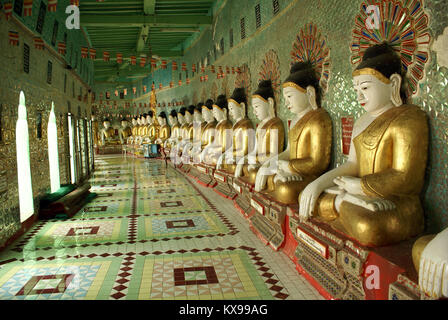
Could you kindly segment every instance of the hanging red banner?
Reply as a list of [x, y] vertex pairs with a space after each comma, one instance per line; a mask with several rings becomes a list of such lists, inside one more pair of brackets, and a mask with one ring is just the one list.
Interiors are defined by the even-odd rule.
[[24, 8], [23, 15], [26, 16], [31, 16], [32, 14], [33, 0], [24, 0]]
[[135, 56], [131, 56], [130, 59], [131, 66], [132, 65], [136, 65], [136, 57]]
[[79, 6], [79, 0], [70, 0], [71, 5]]
[[14, 46], [18, 46], [19, 44], [19, 33], [15, 31], [9, 31], [9, 44]]
[[56, 12], [57, 8], [57, 6], [58, 0], [48, 0], [48, 11], [51, 12]]
[[66, 54], [66, 44], [63, 42], [59, 42], [58, 45], [58, 53], [64, 55]]
[[162, 69], [167, 69], [167, 61], [166, 60], [162, 60], [162, 64], [161, 65]]
[[212, 73], [215, 73], [215, 66], [213, 65], [209, 67], [211, 68], [210, 69]]
[[10, 20], [9, 19], [12, 15], [12, 13], [13, 7], [11, 2], [9, 2], [4, 4], [4, 10], [6, 18], [6, 20]]
[[94, 60], [95, 58], [96, 60], [96, 49], [91, 48], [90, 51], [90, 59]]
[[183, 85], [182, 84], [182, 80], [179, 80], [178, 83], [179, 86]]
[[177, 62], [173, 61], [172, 65], [172, 69], [173, 71], [177, 71], [178, 69]]
[[136, 92], [136, 87], [133, 87], [133, 93], [135, 96]]
[[83, 58], [87, 58], [88, 56], [88, 51], [89, 53], [88, 47], [81, 47], [81, 57]]
[[121, 53], [117, 53], [116, 57], [116, 61], [118, 64], [122, 64], [123, 62], [123, 55]]
[[174, 87], [174, 83], [172, 80], [170, 83], [170, 88], [173, 88]]
[[110, 53], [108, 51], [104, 51], [103, 54], [103, 61], [107, 62], [110, 61]]
[[39, 50], [43, 50], [44, 48], [44, 42], [42, 38], [36, 37], [34, 39], [34, 44], [35, 48]]
[[182, 64], [182, 71], [187, 71], [187, 66], [185, 62], [183, 63]]
[[190, 80], [188, 77], [186, 80], [186, 84], [189, 85], [190, 84]]
[[144, 67], [146, 64], [146, 57], [141, 56], [140, 59], [140, 67]]

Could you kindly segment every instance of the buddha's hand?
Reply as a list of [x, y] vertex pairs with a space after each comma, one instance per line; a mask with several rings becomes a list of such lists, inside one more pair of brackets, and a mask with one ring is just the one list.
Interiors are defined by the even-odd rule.
[[246, 157], [244, 157], [240, 159], [237, 164], [235, 171], [235, 175], [234, 175], [236, 178], [241, 177], [243, 172], [243, 168], [245, 161]]
[[295, 173], [287, 172], [281, 169], [279, 169], [279, 170], [275, 177], [274, 178], [274, 183], [276, 183], [279, 181], [284, 182], [282, 183], [297, 181], [301, 181], [304, 179], [299, 174]]
[[216, 168], [217, 170], [221, 170], [222, 169], [222, 165], [224, 161], [225, 157], [225, 155], [223, 154], [218, 158]]
[[340, 188], [351, 194], [358, 195], [366, 196], [366, 195], [362, 189], [361, 184], [361, 179], [356, 177], [345, 176], [341, 176], [334, 179], [333, 182]]
[[423, 251], [420, 259], [419, 276], [419, 286], [425, 293], [434, 298], [448, 297], [448, 228], [441, 232], [432, 240], [428, 244]]
[[258, 164], [249, 164], [248, 167], [248, 171], [252, 171], [256, 170], [261, 166]]
[[318, 198], [325, 188], [321, 186], [321, 185], [317, 179], [309, 184], [303, 191], [299, 200], [299, 218], [301, 222], [305, 221], [312, 217], [313, 212]]

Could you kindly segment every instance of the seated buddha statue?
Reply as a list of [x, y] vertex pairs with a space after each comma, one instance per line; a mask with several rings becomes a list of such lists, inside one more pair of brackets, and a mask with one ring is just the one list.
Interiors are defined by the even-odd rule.
[[419, 238], [414, 244], [412, 250], [412, 256], [415, 267], [419, 275], [418, 280], [420, 289], [429, 296], [435, 299], [448, 298], [448, 227], [438, 234], [426, 235]]
[[218, 161], [217, 168], [219, 170], [221, 169], [233, 175], [234, 175], [236, 167], [236, 163], [242, 158], [248, 154], [249, 148], [249, 130], [254, 130], [253, 124], [247, 117], [247, 97], [244, 88], [235, 88], [233, 94], [228, 100], [228, 104], [230, 116], [234, 119], [234, 124], [232, 129], [233, 137], [233, 144], [232, 148], [229, 148], [227, 153], [222, 154]]
[[155, 141], [156, 144], [164, 145], [166, 140], [167, 141], [171, 134], [171, 129], [169, 125], [167, 123], [167, 118], [166, 114], [163, 110], [162, 112], [160, 112], [157, 118], [160, 126], [159, 133], [157, 138]]
[[180, 135], [180, 126], [178, 120], [178, 114], [177, 112], [174, 108], [170, 113], [168, 117], [168, 121], [171, 129], [169, 138], [165, 141], [164, 148], [168, 150], [170, 150], [172, 146], [176, 144], [178, 139]]
[[126, 118], [122, 118], [121, 121], [121, 127], [119, 130], [119, 138], [122, 145], [126, 144], [128, 138], [132, 136], [132, 131]]
[[396, 243], [417, 235], [423, 231], [424, 223], [423, 211], [419, 196], [423, 186], [428, 150], [428, 127], [426, 115], [420, 108], [414, 105], [406, 104], [406, 97], [402, 85], [404, 77], [400, 58], [389, 44], [384, 43], [367, 48], [362, 60], [353, 73], [353, 81], [358, 101], [366, 112], [355, 122], [348, 160], [342, 165], [324, 174], [306, 187], [299, 198], [299, 216], [302, 221], [312, 216], [329, 224], [365, 246], [380, 246]]
[[[290, 74], [283, 84], [283, 94], [286, 106], [294, 116], [291, 122], [287, 149], [279, 155], [278, 159], [267, 161], [257, 173], [255, 185], [255, 191], [262, 191], [281, 203], [286, 204], [293, 204], [297, 202], [297, 197], [307, 184], [319, 177], [328, 167], [331, 159], [332, 129], [331, 119], [326, 111], [320, 107], [320, 88], [318, 79], [311, 63], [305, 62], [299, 62], [292, 66]], [[276, 174], [271, 174], [272, 168]]]
[[106, 118], [106, 119], [103, 120], [103, 129], [101, 129], [101, 134], [100, 132], [101, 140], [101, 145], [103, 146], [107, 144], [113, 143], [117, 138], [116, 136], [115, 138], [115, 129], [112, 128], [110, 120]]
[[147, 135], [145, 138], [145, 143], [151, 144], [154, 143], [157, 138], [158, 138], [160, 126], [155, 119], [154, 111], [150, 110], [146, 118], [147, 122]]
[[194, 145], [191, 151], [191, 157], [194, 163], [196, 164], [200, 163], [200, 157], [202, 152], [207, 146], [212, 144], [214, 140], [215, 134], [214, 134], [217, 123], [213, 114], [213, 107], [214, 103], [212, 99], [208, 99], [202, 107], [201, 112], [202, 118], [204, 121], [205, 125], [203, 128], [201, 133], [200, 144]]
[[142, 145], [146, 136], [147, 136], [148, 129], [147, 126], [147, 118], [146, 120], [147, 114], [145, 113], [140, 116], [140, 126], [138, 130], [138, 137], [135, 142], [136, 145]]
[[205, 148], [201, 154], [201, 161], [209, 165], [216, 166], [217, 162], [219, 158], [231, 145], [231, 135], [228, 134], [227, 130], [231, 131], [232, 126], [232, 122], [228, 118], [228, 102], [225, 95], [219, 95], [216, 102], [213, 106], [213, 115], [217, 122], [217, 124], [214, 132], [215, 136], [214, 141]]
[[181, 143], [184, 138], [187, 133], [188, 135], [188, 125], [186, 122], [185, 117], [186, 111], [186, 107], [182, 107], [179, 111], [177, 115], [177, 118], [180, 126], [179, 131], [179, 135], [177, 139], [174, 142], [171, 147], [170, 155], [172, 159], [177, 159], [179, 155]]
[[183, 150], [183, 158], [184, 156], [186, 161], [190, 162], [192, 154], [194, 148], [200, 147], [201, 143], [202, 133], [206, 125], [206, 123], [202, 116], [202, 109], [203, 103], [200, 103], [194, 107], [193, 121], [192, 130], [193, 130], [192, 135], [192, 140], [187, 144], [185, 146]]
[[134, 143], [134, 139], [136, 138], [138, 130], [138, 126], [137, 117], [133, 117], [131, 121], [132, 123], [131, 136], [129, 136], [126, 143], [130, 145]]
[[282, 120], [276, 116], [275, 111], [274, 91], [270, 80], [264, 80], [259, 83], [258, 88], [252, 96], [252, 105], [256, 117], [260, 120], [255, 133], [255, 140], [254, 147], [250, 146], [248, 154], [239, 161], [235, 170], [235, 178], [241, 178], [245, 181], [253, 185], [255, 181], [258, 170], [270, 158], [278, 156], [278, 152], [283, 152], [284, 148], [284, 143], [285, 133]]

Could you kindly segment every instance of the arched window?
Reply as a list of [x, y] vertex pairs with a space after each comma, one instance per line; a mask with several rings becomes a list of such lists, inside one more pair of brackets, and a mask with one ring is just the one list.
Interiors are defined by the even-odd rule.
[[18, 111], [18, 119], [16, 125], [16, 149], [17, 161], [18, 183], [20, 214], [20, 221], [23, 222], [25, 221], [34, 214], [34, 206], [32, 186], [30, 163], [29, 142], [29, 136], [27, 118], [27, 112], [25, 102], [25, 97], [23, 91], [20, 92]]
[[60, 187], [59, 157], [58, 148], [58, 139], [57, 130], [56, 117], [54, 111], [54, 104], [52, 101], [52, 105], [49, 117], [47, 135], [48, 133], [48, 149], [49, 161], [50, 173], [51, 193], [56, 192]]
[[76, 158], [74, 142], [74, 136], [73, 119], [71, 113], [69, 113], [68, 116], [68, 121], [69, 141], [70, 162], [71, 178], [71, 182], [72, 184], [76, 183], [76, 170], [75, 166], [76, 162]]

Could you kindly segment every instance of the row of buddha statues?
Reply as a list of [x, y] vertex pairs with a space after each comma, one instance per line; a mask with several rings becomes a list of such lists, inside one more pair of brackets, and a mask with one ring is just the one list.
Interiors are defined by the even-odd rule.
[[[271, 81], [263, 79], [251, 96], [251, 108], [259, 123], [256, 127], [247, 116], [249, 104], [244, 88], [236, 88], [230, 98], [220, 95], [217, 99], [171, 111], [168, 116], [163, 112], [157, 115], [151, 112], [132, 120], [133, 128], [126, 136], [128, 145], [159, 144], [169, 153], [173, 161], [191, 164], [206, 164], [253, 185], [255, 193], [261, 193], [286, 206], [298, 203], [300, 221], [316, 220], [325, 223], [366, 247], [375, 247], [395, 244], [420, 235], [424, 232], [424, 212], [420, 198], [425, 179], [429, 134], [426, 114], [417, 106], [408, 104], [404, 89], [405, 77], [400, 58], [386, 42], [369, 48], [353, 73], [353, 85], [359, 103], [366, 112], [354, 123], [349, 155], [345, 163], [330, 170], [333, 135], [332, 119], [322, 106], [322, 90], [312, 63], [300, 62], [294, 64], [282, 86], [285, 105], [293, 116], [287, 132], [277, 114], [274, 91]], [[433, 297], [448, 296], [448, 229], [438, 234], [421, 237], [415, 242], [412, 255], [422, 289]]]

